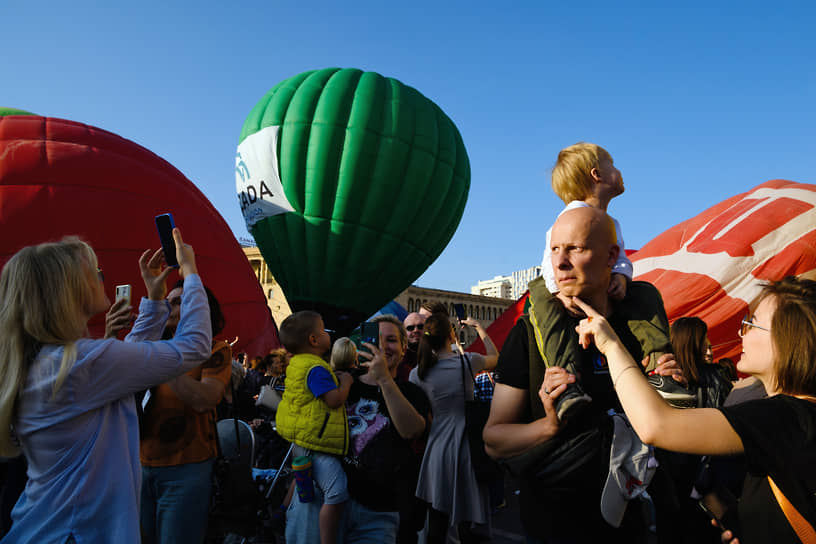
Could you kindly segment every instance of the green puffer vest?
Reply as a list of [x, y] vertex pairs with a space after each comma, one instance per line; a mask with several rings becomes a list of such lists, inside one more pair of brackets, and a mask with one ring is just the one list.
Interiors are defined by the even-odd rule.
[[319, 357], [311, 354], [300, 354], [293, 356], [287, 369], [284, 392], [276, 414], [277, 433], [285, 439], [307, 449], [337, 455], [346, 455], [349, 442], [349, 433], [347, 419], [344, 405], [333, 409], [329, 408], [325, 401], [316, 397], [308, 390], [307, 377], [312, 368], [321, 366], [330, 372], [335, 383], [339, 385], [336, 377], [328, 364]]

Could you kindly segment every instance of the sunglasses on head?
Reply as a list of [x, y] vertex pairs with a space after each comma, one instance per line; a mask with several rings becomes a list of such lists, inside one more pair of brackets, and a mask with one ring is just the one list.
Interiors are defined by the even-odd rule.
[[410, 332], [414, 330], [415, 329], [419, 330], [423, 330], [424, 328], [424, 324], [418, 324], [416, 325], [410, 325], [406, 326], [406, 330]]

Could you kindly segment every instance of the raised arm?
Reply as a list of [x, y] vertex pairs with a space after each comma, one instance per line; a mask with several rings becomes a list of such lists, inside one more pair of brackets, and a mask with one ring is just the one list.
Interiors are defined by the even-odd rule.
[[478, 320], [469, 317], [461, 322], [464, 324], [475, 328], [484, 345], [486, 354], [484, 358], [485, 362], [485, 366], [484, 370], [493, 370], [495, 367], [498, 361], [499, 352], [491, 338]]
[[[401, 391], [395, 381], [384, 356], [380, 349], [372, 344], [364, 343], [373, 355], [368, 362], [363, 362], [359, 365], [368, 368], [368, 373], [376, 382], [384, 399], [392, 422], [399, 435], [404, 439], [414, 439], [420, 437], [425, 430], [426, 420], [414, 407]], [[370, 356], [364, 351], [359, 352], [365, 357]]]
[[577, 326], [581, 345], [586, 348], [594, 342], [599, 351], [606, 356], [614, 388], [633, 427], [643, 442], [672, 451], [694, 454], [725, 455], [743, 453], [742, 441], [721, 412], [715, 409], [676, 409], [667, 404], [650, 384], [604, 317], [575, 297], [574, 302], [588, 315]]

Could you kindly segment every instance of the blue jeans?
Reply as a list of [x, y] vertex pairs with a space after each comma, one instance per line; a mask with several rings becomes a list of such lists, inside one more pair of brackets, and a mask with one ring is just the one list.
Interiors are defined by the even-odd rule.
[[206, 532], [210, 500], [212, 472], [215, 460], [211, 459], [198, 463], [161, 467], [142, 467], [142, 480], [140, 518], [143, 544], [202, 543]]
[[[395, 542], [399, 523], [399, 512], [376, 512], [361, 505], [353, 499], [349, 499], [345, 506], [338, 530], [338, 544], [387, 544]], [[320, 540], [319, 531], [319, 513], [322, 502], [322, 495], [316, 490], [315, 500], [309, 503], [302, 503], [294, 495], [287, 511], [286, 538], [287, 544], [319, 544]]]

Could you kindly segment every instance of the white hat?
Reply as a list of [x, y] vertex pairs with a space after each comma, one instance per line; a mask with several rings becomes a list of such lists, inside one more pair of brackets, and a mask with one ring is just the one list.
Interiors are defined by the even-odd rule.
[[621, 525], [629, 500], [638, 496], [644, 492], [651, 480], [658, 464], [654, 456], [653, 449], [642, 442], [632, 428], [624, 414], [612, 413], [614, 424], [614, 434], [611, 446], [609, 473], [602, 492], [600, 508], [604, 519], [611, 525], [617, 528]]

